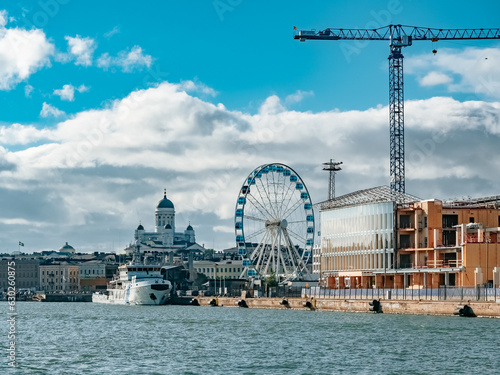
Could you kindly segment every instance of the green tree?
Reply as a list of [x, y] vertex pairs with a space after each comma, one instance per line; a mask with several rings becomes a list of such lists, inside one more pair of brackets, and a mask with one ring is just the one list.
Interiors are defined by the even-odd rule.
[[278, 282], [276, 279], [276, 275], [273, 273], [272, 273], [267, 277], [266, 277], [264, 281], [266, 286], [270, 287], [274, 287], [278, 286]]
[[208, 281], [208, 277], [205, 274], [201, 273], [197, 273], [197, 274], [196, 278], [194, 282], [196, 286], [200, 289], [201, 289], [203, 284], [204, 284]]

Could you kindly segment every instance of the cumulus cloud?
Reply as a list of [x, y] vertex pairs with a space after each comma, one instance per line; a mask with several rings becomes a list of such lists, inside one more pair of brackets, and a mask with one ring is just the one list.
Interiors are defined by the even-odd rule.
[[420, 85], [425, 86], [433, 86], [443, 84], [448, 84], [452, 82], [452, 78], [446, 74], [438, 72], [431, 72], [429, 73], [419, 80]]
[[51, 131], [47, 129], [38, 129], [32, 125], [24, 125], [16, 123], [9, 126], [0, 126], [0, 144], [7, 145], [23, 145], [45, 139], [50, 139], [51, 135]]
[[89, 88], [83, 84], [77, 87], [74, 87], [74, 86], [70, 84], [65, 84], [61, 89], [57, 89], [53, 91], [54, 95], [60, 96], [61, 100], [72, 101], [74, 101], [74, 96], [75, 90], [80, 93], [81, 93], [85, 92], [89, 90]]
[[0, 90], [11, 90], [20, 82], [27, 79], [31, 75], [42, 68], [50, 65], [50, 58], [54, 52], [54, 45], [48, 41], [45, 34], [42, 30], [36, 29], [27, 30], [19, 28], [6, 28], [7, 20], [7, 12], [3, 10], [0, 14]]
[[[215, 231], [220, 247], [233, 246], [232, 225], [237, 194], [247, 175], [259, 165], [275, 162], [288, 164], [299, 173], [307, 186], [315, 203], [326, 198], [328, 177], [321, 169], [321, 163], [333, 158], [344, 162], [343, 169], [337, 176], [337, 194], [389, 183], [389, 136], [387, 107], [370, 108], [363, 111], [346, 111], [304, 112], [287, 110], [278, 96], [268, 97], [255, 114], [229, 110], [221, 104], [212, 104], [189, 94], [185, 88], [196, 88], [196, 83], [173, 84], [165, 82], [156, 87], [133, 92], [103, 108], [81, 112], [53, 127], [40, 129], [19, 125], [4, 126], [0, 132], [0, 139], [6, 147], [0, 150], [0, 187], [0, 201], [3, 219], [23, 217], [37, 221], [86, 241], [90, 238], [97, 243], [110, 245], [109, 233], [120, 231], [120, 237], [132, 240], [133, 231], [140, 219], [148, 229], [153, 227], [154, 207], [166, 187], [168, 196], [176, 206], [178, 228], [187, 225], [189, 217], [200, 242], [212, 243]], [[498, 195], [498, 162], [498, 143], [500, 135], [500, 102], [460, 101], [440, 97], [406, 103], [407, 191], [423, 198], [446, 198], [452, 195]], [[27, 202], [23, 216], [10, 202]], [[49, 229], [36, 234], [42, 239], [52, 235]], [[0, 239], [4, 241], [7, 231], [0, 230]], [[36, 203], [37, 211], [32, 211], [31, 196]], [[19, 146], [38, 140], [37, 145]], [[52, 107], [45, 103], [48, 112]]]
[[51, 117], [60, 117], [65, 115], [65, 113], [57, 108], [51, 105], [44, 102], [42, 106], [42, 109], [40, 113], [40, 116], [44, 118]]
[[458, 50], [446, 48], [440, 49], [435, 56], [427, 54], [423, 55], [413, 56], [407, 59], [405, 66], [406, 73], [416, 75], [421, 85], [426, 86], [431, 86], [441, 84], [445, 84], [450, 92], [463, 92], [484, 95], [496, 99], [500, 98], [500, 48], [468, 48]]
[[68, 49], [70, 58], [75, 59], [75, 64], [78, 65], [88, 66], [92, 65], [93, 55], [94, 52], [97, 47], [96, 42], [92, 38], [86, 37], [82, 37], [77, 35], [74, 37], [64, 36], [68, 43]]
[[150, 55], [144, 54], [142, 48], [139, 46], [135, 46], [129, 51], [120, 51], [116, 57], [111, 56], [107, 53], [105, 53], [98, 58], [97, 62], [97, 66], [107, 70], [112, 67], [116, 67], [120, 68], [124, 72], [130, 72], [134, 70], [140, 70], [145, 67], [150, 68], [153, 60], [153, 59]]

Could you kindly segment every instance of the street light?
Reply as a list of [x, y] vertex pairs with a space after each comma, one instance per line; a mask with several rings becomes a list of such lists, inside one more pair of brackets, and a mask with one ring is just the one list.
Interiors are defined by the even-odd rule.
[[490, 237], [487, 237], [486, 240], [486, 269], [485, 273], [486, 279], [486, 288], [490, 287], [489, 286], [488, 271], [488, 261], [489, 249]]

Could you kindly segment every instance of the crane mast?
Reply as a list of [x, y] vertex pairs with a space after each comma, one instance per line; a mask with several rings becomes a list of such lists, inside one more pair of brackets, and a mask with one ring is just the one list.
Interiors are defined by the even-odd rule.
[[414, 41], [426, 40], [435, 42], [439, 40], [491, 39], [500, 39], [500, 29], [442, 29], [397, 25], [389, 25], [375, 29], [339, 29], [329, 28], [320, 31], [308, 30], [294, 31], [294, 38], [300, 41], [311, 40], [388, 40], [390, 45], [389, 64], [389, 114], [390, 136], [390, 184], [391, 190], [397, 198], [405, 194], [405, 158], [404, 135], [404, 93], [403, 60], [402, 48], [411, 46]]

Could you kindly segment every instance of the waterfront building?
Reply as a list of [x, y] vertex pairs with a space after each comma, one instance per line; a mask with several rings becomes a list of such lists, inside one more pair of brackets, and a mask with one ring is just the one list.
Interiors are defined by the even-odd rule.
[[321, 245], [319, 274], [323, 284], [332, 288], [367, 288], [376, 287], [397, 288], [410, 287], [415, 288], [447, 286], [467, 287], [479, 285], [500, 285], [500, 239], [497, 235], [500, 227], [500, 196], [458, 201], [422, 200], [408, 194], [394, 195], [387, 186], [383, 186], [351, 193], [322, 203], [320, 211], [321, 225]]
[[106, 276], [106, 263], [100, 260], [89, 260], [91, 261], [79, 262], [79, 268], [80, 290], [83, 291], [95, 291], [99, 289], [106, 289], [108, 281], [109, 281]]
[[397, 205], [397, 213], [398, 269], [393, 272], [396, 287], [435, 287], [444, 286], [469, 287], [478, 285], [491, 287], [500, 285], [500, 238], [497, 234], [500, 230], [500, 195], [475, 199], [455, 200], [451, 201], [429, 200]]
[[199, 261], [194, 261], [194, 268], [196, 272], [206, 275], [210, 279], [216, 280], [233, 279], [239, 279], [242, 272], [243, 271], [242, 260], [221, 260], [216, 262], [208, 260], [201, 260]]
[[75, 292], [79, 290], [79, 265], [68, 261], [58, 261], [48, 260], [40, 264], [40, 270], [39, 274], [40, 282], [40, 289], [48, 293], [61, 292], [66, 293], [71, 292]]
[[19, 255], [14, 257], [5, 257], [0, 260], [0, 290], [6, 291], [8, 288], [8, 266], [9, 262], [14, 261], [15, 265], [13, 268], [15, 269], [15, 285], [16, 289], [29, 289], [33, 291], [39, 290], [40, 286], [39, 272], [40, 260], [35, 257], [32, 257]]

